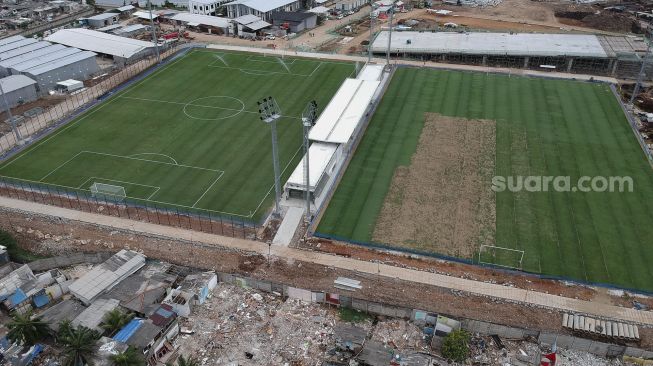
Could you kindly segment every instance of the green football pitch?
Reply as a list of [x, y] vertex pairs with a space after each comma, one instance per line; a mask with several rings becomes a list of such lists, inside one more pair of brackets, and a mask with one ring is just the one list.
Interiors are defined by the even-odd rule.
[[123, 187], [128, 198], [138, 203], [148, 203], [191, 211], [195, 210], [235, 216], [256, 222], [271, 206], [274, 186], [270, 127], [260, 120], [257, 103], [263, 97], [272, 96], [277, 100], [283, 115], [277, 122], [280, 164], [285, 181], [301, 158], [302, 130], [300, 115], [310, 100], [316, 100], [319, 106], [325, 106], [346, 77], [355, 73], [355, 64], [251, 54], [193, 50], [107, 100], [0, 166], [0, 175], [32, 184], [46, 184], [61, 189], [87, 191], [96, 183]]
[[496, 121], [495, 176], [570, 176], [573, 183], [581, 176], [630, 176], [633, 180], [633, 192], [496, 192], [496, 246], [524, 251], [522, 268], [527, 271], [653, 291], [653, 224], [653, 174], [616, 99], [607, 85], [581, 82], [489, 74], [402, 68], [397, 71], [317, 229], [318, 234], [370, 243], [375, 225], [396, 169], [410, 164], [424, 123], [424, 112], [432, 112], [447, 116], [471, 119], [487, 119]]

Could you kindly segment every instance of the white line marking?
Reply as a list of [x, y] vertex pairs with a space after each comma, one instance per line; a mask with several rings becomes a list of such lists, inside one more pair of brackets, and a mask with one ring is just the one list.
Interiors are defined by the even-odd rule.
[[138, 154], [133, 154], [128, 157], [133, 157], [143, 155], [147, 155], [162, 156], [167, 158], [171, 160], [174, 164], [175, 165], [179, 165], [177, 161], [173, 158], [165, 154], [155, 153], [136, 153]]
[[73, 160], [83, 153], [83, 151], [80, 151], [80, 152], [76, 154], [72, 157], [57, 167], [55, 168], [43, 177], [40, 179], [40, 183], [59, 169]]
[[197, 200], [193, 205], [192, 207], [195, 208], [197, 204], [201, 201], [208, 192], [220, 179], [224, 173], [221, 173], [212, 183]]
[[225, 173], [223, 172], [225, 171], [213, 169], [187, 165], [181, 164], [174, 164], [169, 162], [165, 162], [154, 160], [133, 157], [106, 153], [91, 151], [81, 151], [84, 153], [108, 156], [119, 158], [149, 162], [158, 164], [162, 164], [175, 166], [188, 168], [208, 171]]

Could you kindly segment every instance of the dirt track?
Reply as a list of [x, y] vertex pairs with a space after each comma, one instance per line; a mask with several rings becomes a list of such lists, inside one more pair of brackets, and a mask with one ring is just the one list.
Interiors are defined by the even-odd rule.
[[399, 167], [396, 171], [375, 228], [373, 238], [375, 242], [387, 243], [408, 248], [471, 259], [479, 245], [493, 243], [496, 217], [494, 199], [490, 181], [494, 168], [496, 122], [487, 120], [470, 120], [427, 113], [417, 148], [409, 167]]

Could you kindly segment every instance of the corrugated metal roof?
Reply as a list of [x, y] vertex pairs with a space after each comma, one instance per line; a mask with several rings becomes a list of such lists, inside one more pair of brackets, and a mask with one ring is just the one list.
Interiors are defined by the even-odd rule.
[[4, 78], [0, 79], [0, 83], [4, 92], [5, 93], [9, 93], [31, 85], [37, 84], [34, 80], [24, 75], [12, 75]]
[[187, 13], [179, 13], [173, 16], [171, 19], [183, 22], [193, 23], [197, 23], [202, 25], [206, 25], [221, 28], [225, 28], [229, 27], [230, 20], [226, 18], [204, 15]]
[[5, 297], [5, 298], [12, 294], [20, 287], [27, 282], [36, 280], [36, 277], [28, 265], [23, 265], [1, 279], [0, 280], [0, 298]]
[[117, 10], [121, 12], [127, 11], [135, 9], [136, 8], [132, 5], [125, 5], [127, 6], [123, 6], [116, 9]]
[[164, 327], [171, 322], [170, 321], [176, 317], [176, 313], [173, 310], [172, 306], [168, 304], [161, 304], [160, 306], [149, 318], [152, 322], [154, 324], [161, 327]]
[[29, 45], [17, 48], [0, 54], [0, 60], [6, 60], [27, 53], [40, 49], [47, 47], [52, 44], [48, 42], [43, 41], [37, 42]]
[[107, 26], [100, 28], [98, 28], [97, 31], [104, 32], [106, 32], [117, 29], [122, 28], [123, 26], [119, 24], [114, 24], [112, 25]]
[[24, 71], [24, 72], [35, 76], [69, 65], [73, 64], [77, 62], [91, 58], [95, 58], [96, 54], [92, 52], [88, 51], [82, 51], [63, 58], [58, 59], [53, 61]]
[[87, 18], [85, 19], [94, 20], [104, 20], [112, 18], [117, 18], [119, 14], [115, 13], [101, 13]]
[[0, 61], [0, 67], [9, 68], [22, 62], [25, 62], [31, 59], [43, 56], [66, 48], [65, 46], [57, 44], [58, 45], [53, 45], [18, 56], [6, 60]]
[[344, 143], [348, 142], [364, 115], [380, 82], [381, 81], [373, 81], [354, 79], [346, 79], [338, 91], [331, 100], [318, 119], [315, 125], [311, 130], [309, 134], [309, 138], [314, 141], [320, 141], [334, 143]]
[[[137, 17], [141, 19], [149, 20], [150, 18], [150, 12], [148, 11], [137, 11], [132, 14], [133, 17]], [[159, 15], [153, 12], [152, 13], [152, 19], [156, 19], [158, 16]]]
[[115, 32], [115, 34], [129, 33], [137, 31], [146, 29], [147, 28], [145, 25], [139, 24], [133, 24], [135, 25], [130, 25], [123, 28]]
[[265, 13], [273, 10], [293, 3], [298, 0], [237, 0], [232, 2], [225, 4], [226, 6], [240, 4], [259, 11]]
[[[574, 34], [488, 33], [425, 32], [392, 32], [391, 52], [410, 53], [441, 53], [501, 55], [528, 56], [570, 56], [606, 58], [607, 54], [596, 35]], [[388, 39], [388, 31], [382, 31], [373, 42], [372, 47], [373, 52], [386, 52]]]
[[126, 58], [130, 58], [137, 54], [155, 46], [153, 43], [108, 34], [86, 29], [76, 28], [74, 29], [67, 29], [61, 30], [47, 37], [46, 40], [65, 45], [99, 53]]
[[32, 68], [37, 67], [68, 56], [81, 52], [81, 50], [74, 48], [64, 48], [64, 49], [47, 54], [43, 56], [31, 59], [13, 66], [12, 69], [13, 69], [19, 72], [22, 72]]
[[119, 301], [115, 299], [99, 299], [94, 302], [74, 319], [71, 323], [74, 326], [84, 326], [90, 329], [101, 331], [100, 324], [102, 323], [103, 319], [106, 314], [119, 306]]
[[117, 333], [113, 338], [116, 341], [126, 343], [133, 334], [140, 328], [144, 321], [144, 319], [138, 318], [134, 318]]
[[19, 35], [15, 35], [15, 36], [8, 37], [0, 40], [0, 46], [2, 46], [18, 41], [25, 39], [25, 37]]
[[[324, 173], [329, 163], [332, 159], [337, 149], [337, 144], [318, 142], [311, 143], [309, 150], [309, 188], [312, 192]], [[304, 166], [306, 157], [305, 154], [287, 181], [286, 185], [296, 189], [305, 190]]]
[[35, 43], [39, 42], [38, 41], [32, 38], [27, 38], [29, 39], [25, 39], [14, 42], [1, 46], [0, 47], [0, 53], [3, 53], [17, 48], [26, 46]]

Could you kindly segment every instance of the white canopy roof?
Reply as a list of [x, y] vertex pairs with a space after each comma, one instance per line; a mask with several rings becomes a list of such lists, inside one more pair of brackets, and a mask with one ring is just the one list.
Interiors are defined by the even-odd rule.
[[318, 6], [308, 10], [309, 12], [317, 14], [323, 14], [328, 12], [329, 10], [329, 8], [322, 6]]
[[346, 79], [345, 81], [319, 117], [315, 125], [311, 130], [309, 134], [309, 138], [314, 141], [318, 141], [334, 143], [347, 143], [364, 115], [380, 82], [357, 79]]
[[171, 19], [178, 21], [185, 22], [189, 24], [193, 23], [210, 26], [221, 28], [225, 28], [229, 27], [229, 19], [220, 17], [212, 16], [198, 14], [194, 14], [183, 12], [174, 15]]
[[[334, 155], [337, 149], [337, 144], [318, 142], [313, 142], [309, 148], [309, 186], [310, 191], [314, 191], [315, 187], [318, 183], [320, 179]], [[289, 178], [285, 186], [298, 189], [305, 190], [304, 166], [306, 157], [305, 154], [302, 159]]]
[[[133, 17], [137, 17], [140, 19], [150, 20], [150, 12], [148, 11], [137, 11], [132, 14]], [[152, 19], [156, 19], [158, 18], [158, 14], [152, 12]]]
[[227, 6], [241, 4], [264, 13], [268, 12], [295, 2], [297, 0], [237, 0], [226, 4]]
[[81, 28], [74, 28], [70, 29], [64, 29], [56, 32], [46, 38], [46, 40], [68, 46], [124, 58], [130, 58], [137, 54], [150, 48], [155, 46], [153, 43], [124, 37], [117, 36], [100, 32]]

